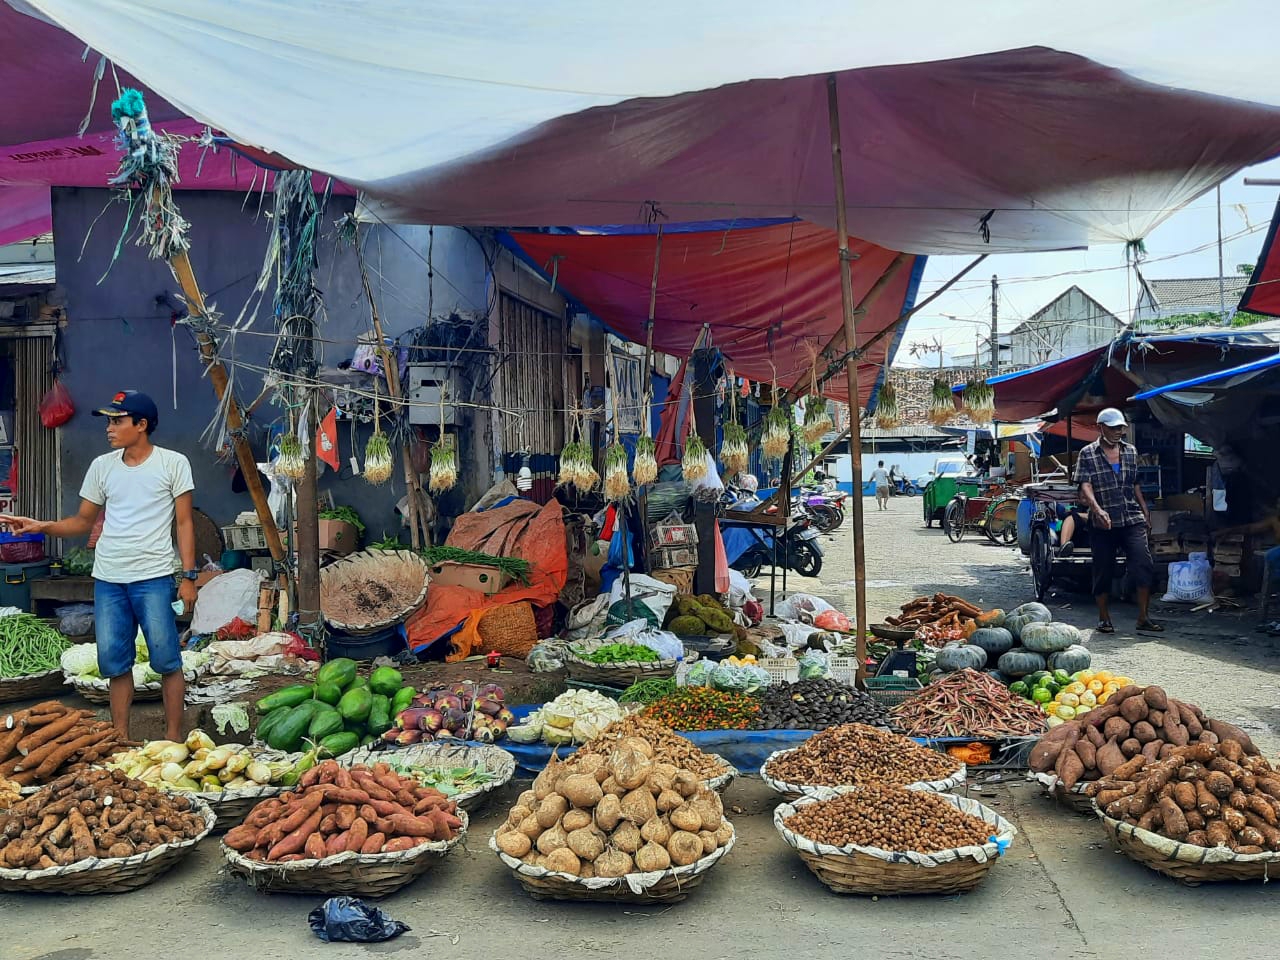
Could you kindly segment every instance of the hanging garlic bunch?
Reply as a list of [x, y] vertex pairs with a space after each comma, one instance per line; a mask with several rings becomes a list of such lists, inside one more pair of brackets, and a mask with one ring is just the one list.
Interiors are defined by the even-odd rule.
[[886, 380], [879, 389], [877, 396], [875, 417], [877, 427], [884, 429], [890, 429], [899, 426], [901, 422], [895, 388]]
[[631, 488], [627, 470], [627, 452], [621, 444], [615, 443], [608, 448], [605, 455], [604, 492], [606, 499], [611, 502], [619, 502], [624, 501], [631, 495]]
[[802, 430], [806, 443], [811, 445], [819, 443], [826, 434], [832, 430], [833, 422], [828, 412], [826, 400], [819, 394], [811, 394], [806, 398], [804, 420]]
[[633, 469], [634, 481], [639, 486], [651, 484], [657, 480], [658, 472], [658, 465], [656, 459], [656, 445], [654, 440], [647, 436], [640, 436], [637, 441]]
[[966, 412], [972, 420], [978, 423], [987, 423], [992, 421], [995, 415], [994, 390], [984, 379], [969, 380], [962, 394], [962, 399]]
[[446, 493], [455, 486], [457, 478], [457, 462], [453, 436], [443, 432], [440, 440], [433, 445], [431, 463], [429, 474], [429, 491], [433, 494]]
[[305, 472], [306, 464], [306, 454], [299, 438], [295, 433], [291, 432], [281, 436], [275, 468], [278, 475], [296, 481], [301, 480]]
[[392, 457], [389, 442], [386, 436], [379, 431], [369, 438], [365, 452], [363, 475], [365, 480], [371, 484], [378, 485], [383, 483], [390, 479], [393, 469]]
[[723, 431], [724, 437], [720, 453], [721, 462], [730, 476], [746, 472], [749, 462], [749, 451], [746, 431], [738, 422], [730, 422], [725, 424]]
[[935, 425], [944, 425], [955, 419], [957, 411], [954, 402], [951, 386], [944, 380], [936, 377], [933, 382], [931, 394], [931, 404], [928, 413], [928, 420]]
[[684, 480], [689, 483], [699, 482], [707, 476], [707, 451], [704, 443], [696, 433], [691, 433], [685, 443], [682, 460], [682, 472]]
[[785, 457], [790, 445], [791, 437], [791, 408], [785, 404], [773, 407], [765, 417], [761, 438], [761, 451], [765, 458], [771, 461], [780, 461]]

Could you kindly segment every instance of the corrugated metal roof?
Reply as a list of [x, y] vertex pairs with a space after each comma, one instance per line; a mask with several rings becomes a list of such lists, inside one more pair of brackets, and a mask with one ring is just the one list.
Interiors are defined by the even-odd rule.
[[863, 440], [874, 439], [949, 439], [954, 436], [930, 425], [919, 425], [909, 424], [886, 429], [877, 427], [873, 425], [864, 425], [861, 430], [861, 436]]
[[0, 264], [0, 285], [21, 285], [47, 284], [51, 285], [55, 283], [55, 263], [42, 263]]
[[1224, 300], [1229, 308], [1236, 304], [1249, 282], [1249, 278], [1244, 276], [1222, 277], [1222, 296], [1220, 297], [1219, 278], [1155, 279], [1146, 279], [1146, 284], [1161, 311], [1171, 313], [1196, 313], [1209, 311], [1216, 312]]

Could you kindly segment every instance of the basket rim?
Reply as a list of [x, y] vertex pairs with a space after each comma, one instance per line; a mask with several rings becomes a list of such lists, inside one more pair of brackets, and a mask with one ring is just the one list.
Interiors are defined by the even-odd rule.
[[[1037, 782], [1045, 789], [1047, 793], [1054, 794], [1063, 782], [1052, 772], [1028, 772], [1028, 778]], [[1088, 784], [1095, 781], [1082, 781], [1077, 782], [1074, 786], [1065, 792], [1074, 795], [1084, 795]]]
[[400, 612], [388, 618], [365, 624], [350, 624], [330, 617], [321, 610], [324, 620], [335, 628], [354, 636], [379, 630], [400, 623], [417, 610], [424, 603], [429, 587], [429, 571], [423, 559], [411, 550], [375, 550], [365, 549], [350, 554], [321, 569], [321, 585], [327, 577], [332, 578], [336, 571], [364, 559], [384, 558], [393, 555], [407, 559], [419, 565], [423, 572], [423, 585], [417, 597]]
[[469, 816], [464, 809], [458, 808], [454, 813], [462, 822], [462, 826], [452, 839], [445, 841], [429, 841], [406, 850], [386, 853], [366, 854], [348, 851], [319, 859], [301, 860], [284, 863], [250, 860], [240, 853], [227, 846], [225, 840], [219, 841], [220, 849], [228, 863], [248, 874], [282, 876], [309, 874], [343, 866], [407, 865], [429, 855], [446, 854], [465, 839], [470, 826]]
[[[515, 756], [496, 744], [472, 743], [464, 740], [446, 744], [434, 741], [429, 743], [422, 743], [374, 751], [368, 745], [336, 758], [339, 765], [348, 768], [356, 765], [384, 762], [384, 754], [388, 757], [403, 758], [408, 754], [423, 753], [457, 754], [484, 753], [490, 754], [498, 769], [487, 768], [488, 772], [496, 773], [495, 778], [468, 791], [460, 792], [446, 798], [460, 805], [505, 786], [514, 777], [517, 767]], [[411, 758], [410, 763], [431, 768], [429, 762], [425, 764]], [[459, 756], [463, 763], [467, 762], [464, 757]], [[443, 763], [438, 769], [445, 769]]]
[[193, 838], [160, 845], [145, 853], [122, 858], [88, 858], [68, 865], [36, 870], [9, 868], [0, 868], [0, 880], [25, 882], [73, 876], [88, 873], [105, 872], [111, 870], [140, 868], [152, 861], [181, 850], [189, 850], [211, 833], [217, 823], [217, 816], [207, 803], [189, 795], [188, 799], [204, 818], [204, 829]]
[[724, 820], [729, 824], [732, 834], [724, 846], [690, 864], [660, 871], [630, 873], [618, 878], [585, 878], [528, 864], [503, 852], [497, 845], [497, 829], [490, 835], [488, 843], [491, 850], [510, 868], [518, 875], [540, 879], [548, 879], [594, 891], [625, 887], [638, 894], [668, 879], [681, 879], [699, 875], [707, 871], [732, 849], [737, 839], [736, 829], [730, 821]]
[[[773, 814], [774, 826], [784, 841], [793, 849], [821, 856], [847, 857], [861, 853], [889, 863], [908, 864], [928, 868], [940, 866], [955, 860], [968, 859], [984, 862], [996, 859], [1002, 855], [1001, 842], [1007, 847], [1018, 833], [1017, 828], [997, 812], [973, 799], [952, 794], [934, 794], [961, 811], [979, 817], [994, 827], [997, 840], [978, 845], [924, 853], [912, 851], [889, 851], [874, 847], [859, 845], [840, 847], [818, 842], [795, 832], [786, 826], [785, 820], [796, 813], [798, 808], [823, 801], [814, 797], [802, 797], [793, 802], [783, 802], [776, 807]], [[936, 860], [941, 854], [950, 854], [944, 860]]]
[[[1095, 813], [1115, 836], [1118, 842], [1141, 845], [1167, 861], [1210, 867], [1236, 864], [1261, 865], [1280, 863], [1280, 852], [1272, 851], [1256, 854], [1238, 854], [1226, 847], [1203, 847], [1173, 840], [1108, 816], [1098, 807], [1096, 800], [1091, 803]], [[1161, 848], [1165, 845], [1173, 845], [1172, 853]]]
[[48, 670], [16, 677], [0, 678], [0, 691], [7, 685], [16, 685], [49, 678], [56, 674], [62, 674], [61, 667], [55, 667]]
[[[821, 785], [817, 784], [794, 784], [771, 777], [767, 772], [767, 767], [776, 759], [784, 755], [792, 753], [801, 748], [793, 747], [772, 752], [760, 767], [760, 776], [767, 786], [781, 794], [796, 794], [813, 799], [830, 799], [821, 795], [823, 791], [838, 794], [855, 792], [868, 784]], [[917, 781], [905, 784], [888, 784], [888, 785], [939, 793], [952, 789], [965, 783], [967, 778], [967, 767], [962, 762], [957, 769], [950, 777], [936, 781]], [[884, 784], [888, 781], [874, 781], [878, 784]]]

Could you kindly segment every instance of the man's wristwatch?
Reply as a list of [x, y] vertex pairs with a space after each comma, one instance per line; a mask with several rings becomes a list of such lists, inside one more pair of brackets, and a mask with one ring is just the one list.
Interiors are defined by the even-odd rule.
[[200, 570], [193, 569], [182, 572], [181, 577], [183, 579], [193, 581], [197, 580], [200, 574]]

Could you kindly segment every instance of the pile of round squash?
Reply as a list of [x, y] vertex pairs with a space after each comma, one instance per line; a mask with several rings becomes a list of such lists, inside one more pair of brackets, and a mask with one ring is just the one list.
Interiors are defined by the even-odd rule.
[[1045, 671], [1061, 670], [1069, 674], [1091, 666], [1090, 652], [1080, 643], [1080, 632], [1069, 624], [1053, 622], [1051, 612], [1042, 603], [1032, 602], [1019, 606], [1007, 614], [998, 610], [990, 611], [976, 622], [964, 641], [955, 641], [940, 649], [936, 656], [936, 668], [943, 672], [952, 672], [966, 668], [980, 670], [994, 667], [1006, 678], [1014, 680]]

